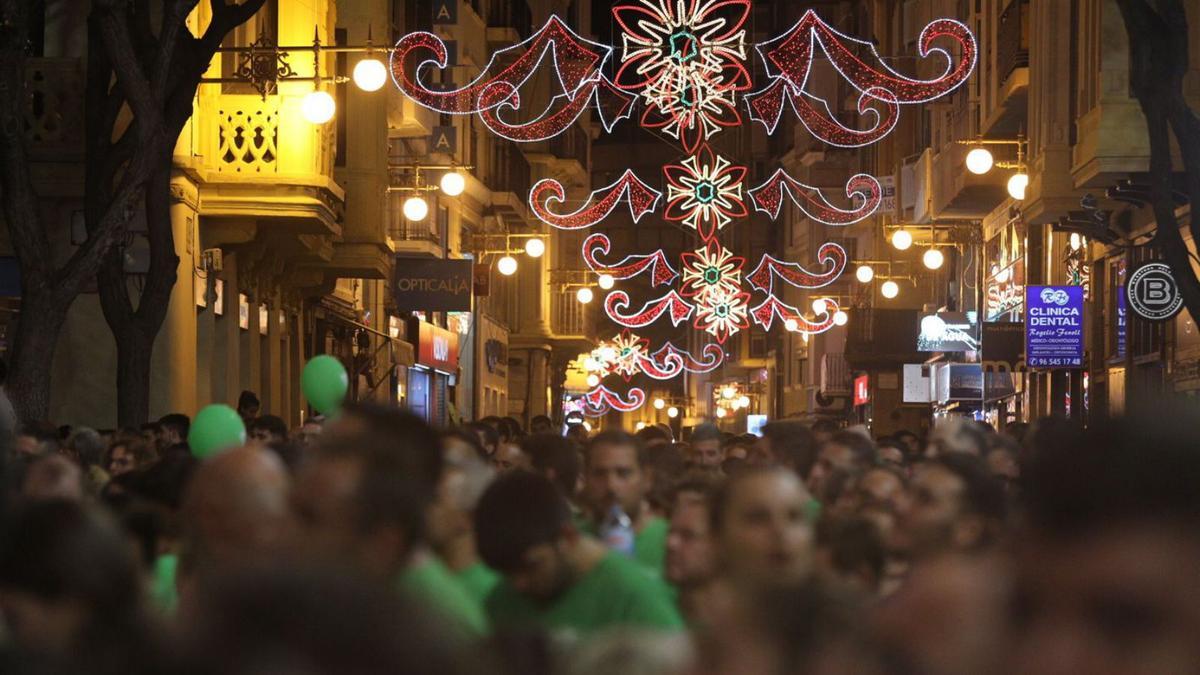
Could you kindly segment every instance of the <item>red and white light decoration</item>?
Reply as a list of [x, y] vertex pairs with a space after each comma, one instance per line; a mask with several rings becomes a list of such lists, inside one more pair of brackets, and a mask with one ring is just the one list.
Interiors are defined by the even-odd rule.
[[[788, 110], [813, 137], [835, 147], [863, 147], [881, 140], [897, 126], [903, 106], [930, 101], [953, 91], [967, 81], [978, 60], [978, 44], [966, 25], [950, 18], [931, 21], [919, 34], [917, 57], [945, 64], [938, 76], [925, 80], [894, 70], [872, 43], [843, 34], [808, 9], [787, 32], [754, 46], [768, 78], [754, 87], [748, 62], [747, 29], [752, 0], [624, 0], [612, 9], [621, 41], [614, 47], [587, 41], [554, 16], [527, 40], [496, 53], [476, 79], [456, 90], [425, 86], [423, 72], [448, 67], [446, 45], [433, 33], [419, 32], [402, 37], [391, 54], [391, 72], [396, 86], [414, 102], [445, 114], [474, 114], [496, 135], [518, 142], [542, 141], [566, 130], [593, 106], [606, 133], [641, 104], [640, 125], [676, 139], [685, 153], [681, 161], [663, 166], [663, 186], [651, 186], [628, 169], [616, 182], [594, 191], [570, 210], [564, 186], [554, 179], [539, 180], [529, 192], [529, 208], [536, 217], [556, 229], [575, 230], [595, 227], [625, 202], [635, 223], [656, 210], [665, 192], [662, 217], [696, 231], [699, 245], [682, 254], [676, 267], [663, 250], [612, 255], [612, 242], [605, 233], [593, 233], [583, 241], [582, 258], [607, 291], [617, 282], [645, 277], [657, 298], [633, 300], [627, 290], [611, 289], [603, 302], [607, 317], [625, 330], [596, 348], [586, 360], [594, 388], [579, 403], [589, 416], [632, 411], [646, 403], [645, 390], [632, 386], [624, 395], [601, 384], [604, 377], [669, 379], [686, 372], [709, 373], [725, 362], [724, 342], [753, 323], [767, 331], [778, 325], [803, 333], [819, 333], [846, 322], [846, 315], [831, 298], [819, 298], [806, 312], [783, 301], [786, 288], [813, 291], [837, 281], [848, 263], [846, 251], [833, 242], [820, 246], [814, 268], [763, 254], [754, 269], [722, 244], [720, 235], [733, 221], [749, 218], [750, 207], [777, 220], [786, 198], [811, 220], [829, 226], [848, 226], [874, 215], [882, 202], [881, 182], [865, 173], [849, 177], [843, 198], [799, 181], [780, 168], [752, 189], [746, 187], [747, 169], [714, 152], [705, 141], [725, 127], [742, 124], [738, 100], [744, 97], [749, 117], [773, 133]], [[808, 87], [815, 59], [827, 60], [840, 78], [858, 92], [855, 124]], [[698, 356], [667, 342], [652, 351], [649, 340], [631, 332], [663, 320], [707, 334]], [[548, 62], [562, 90], [540, 111], [523, 111], [521, 90], [534, 73]], [[602, 74], [614, 51], [620, 55], [612, 81]]]
[[694, 229], [705, 242], [712, 240], [722, 228], [734, 218], [745, 218], [748, 213], [742, 194], [742, 184], [746, 175], [746, 167], [736, 166], [723, 157], [716, 156], [706, 143], [700, 147], [697, 153], [686, 158], [680, 164], [664, 166], [664, 173], [667, 183], [667, 203], [664, 216], [667, 220], [678, 221]]
[[637, 3], [616, 5], [613, 9], [614, 18], [622, 32], [621, 64], [614, 80], [618, 87], [638, 92], [646, 107], [642, 119], [643, 126], [659, 129], [680, 141], [685, 151], [691, 153], [705, 140], [724, 127], [740, 125], [734, 94], [751, 88], [751, 77], [745, 63], [747, 57], [745, 25], [750, 15], [750, 0], [641, 0]]

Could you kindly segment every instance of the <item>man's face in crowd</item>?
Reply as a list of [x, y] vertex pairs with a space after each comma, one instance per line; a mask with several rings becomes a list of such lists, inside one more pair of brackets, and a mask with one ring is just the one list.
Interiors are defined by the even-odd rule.
[[175, 429], [164, 425], [159, 431], [158, 444], [160, 448], [168, 448], [182, 442], [182, 441]]
[[904, 461], [904, 454], [901, 449], [892, 445], [884, 445], [879, 447], [878, 452], [880, 461], [891, 466], [898, 468], [903, 467]]
[[720, 438], [697, 441], [692, 443], [692, 450], [693, 460], [697, 465], [707, 467], [718, 467], [724, 459], [722, 451]]
[[548, 433], [552, 432], [552, 426], [549, 421], [542, 419], [538, 419], [531, 423], [531, 432], [535, 434]]
[[638, 513], [647, 488], [647, 481], [638, 461], [636, 448], [629, 445], [605, 444], [594, 447], [589, 453], [585, 482], [585, 496], [595, 512], [601, 516], [615, 504], [619, 504], [624, 511], [632, 516]]
[[666, 544], [665, 573], [666, 580], [675, 586], [687, 586], [705, 583], [715, 575], [716, 567], [714, 545], [710, 532], [709, 509], [703, 501], [679, 499], [671, 518], [670, 528]]
[[493, 465], [496, 470], [501, 472], [516, 469], [530, 469], [530, 463], [529, 459], [516, 444], [504, 442], [500, 444], [496, 451], [492, 456]]
[[965, 486], [962, 480], [952, 472], [938, 465], [922, 465], [916, 470], [909, 490], [911, 497], [907, 510], [903, 515], [903, 526], [911, 544], [919, 548], [936, 548], [954, 543], [956, 526], [961, 515], [963, 497]]
[[278, 443], [282, 441], [282, 437], [263, 428], [254, 428], [249, 434], [251, 440], [261, 445], [270, 445]]
[[808, 478], [808, 488], [817, 494], [821, 493], [825, 482], [833, 471], [838, 469], [851, 470], [855, 465], [855, 459], [853, 451], [848, 447], [839, 443], [828, 442], [822, 445]]
[[798, 479], [790, 472], [777, 471], [739, 480], [728, 499], [723, 517], [722, 531], [717, 536], [724, 568], [734, 578], [759, 583], [800, 581], [809, 574], [812, 564], [812, 529], [806, 518], [806, 505], [810, 498]]
[[114, 447], [110, 455], [109, 465], [107, 469], [110, 476], [118, 476], [133, 471], [136, 467], [136, 459], [123, 444]]
[[1066, 673], [1162, 675], [1197, 672], [1200, 656], [1200, 589], [1195, 577], [1200, 565], [1200, 538], [1193, 527], [1179, 527], [1164, 523], [1130, 523], [1074, 537], [1036, 536], [1018, 550], [1016, 561], [1017, 582], [1011, 612], [1017, 648], [1012, 671], [1033, 675]]
[[[363, 468], [357, 460], [346, 458], [321, 458], [305, 463], [297, 476], [292, 495], [292, 507], [302, 543], [312, 555], [328, 559], [336, 559], [365, 553], [356, 511], [355, 498]], [[385, 570], [376, 570], [382, 574]]]
[[505, 572], [504, 576], [514, 590], [538, 603], [547, 603], [553, 600], [568, 588], [574, 579], [574, 573], [563, 550], [566, 543], [563, 538], [554, 542], [538, 544], [525, 551], [523, 564], [519, 569]]
[[894, 513], [898, 513], [906, 510], [908, 506], [908, 497], [903, 482], [896, 476], [888, 471], [876, 469], [869, 471], [863, 475], [858, 484], [860, 506], [879, 506]]

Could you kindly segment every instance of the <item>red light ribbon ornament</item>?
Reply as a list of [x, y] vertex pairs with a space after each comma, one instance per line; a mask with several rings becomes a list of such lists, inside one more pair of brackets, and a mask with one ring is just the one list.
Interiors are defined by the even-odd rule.
[[630, 412], [639, 408], [645, 403], [646, 396], [644, 390], [635, 387], [630, 389], [625, 397], [603, 385], [600, 385], [582, 396], [585, 412], [594, 417], [601, 416], [612, 410], [623, 412]]
[[780, 119], [786, 102], [805, 127], [813, 136], [830, 145], [849, 148], [866, 146], [882, 139], [894, 129], [899, 119], [899, 104], [885, 88], [871, 88], [860, 95], [858, 103], [858, 114], [863, 115], [871, 114], [876, 122], [873, 127], [860, 130], [843, 125], [829, 107], [828, 102], [802, 91], [798, 92], [782, 78], [777, 78], [765, 89], [745, 96], [748, 105], [750, 118], [763, 124], [769, 134], [773, 134]]
[[688, 372], [695, 373], [708, 373], [719, 367], [724, 361], [725, 353], [721, 346], [711, 343], [705, 345], [702, 350], [702, 358], [697, 358], [687, 351], [676, 347], [672, 342], [667, 342], [658, 350], [651, 354], [651, 358], [657, 363], [664, 363], [677, 360], [682, 364], [682, 368]]
[[[587, 40], [574, 32], [558, 16], [551, 16], [539, 30], [523, 42], [496, 52], [477, 78], [463, 88], [447, 91], [431, 89], [422, 83], [419, 73], [427, 64], [442, 69], [446, 68], [448, 55], [445, 45], [439, 37], [429, 32], [410, 33], [399, 40], [390, 55], [390, 68], [393, 81], [400, 91], [420, 105], [446, 114], [472, 114], [508, 101], [540, 66], [547, 53], [551, 53], [555, 72], [564, 91], [573, 96], [584, 83], [594, 78], [611, 54], [611, 47]], [[432, 51], [433, 57], [417, 62], [410, 71], [408, 61], [421, 51]], [[497, 63], [511, 62], [492, 76]]]
[[[891, 68], [872, 43], [843, 34], [828, 24], [810, 8], [789, 31], [769, 41], [755, 45], [769, 76], [786, 79], [797, 91], [804, 91], [818, 45], [846, 81], [862, 92], [881, 88], [889, 92], [888, 100], [904, 104], [922, 103], [945, 95], [965, 82], [975, 67], [978, 49], [974, 37], [966, 25], [951, 19], [937, 19], [924, 27], [918, 41], [918, 54], [923, 59], [936, 52], [946, 59], [947, 67], [940, 76], [927, 80], [911, 78]], [[948, 49], [932, 46], [938, 38], [948, 38], [958, 45], [961, 57], [956, 60]], [[870, 62], [860, 58], [858, 54], [869, 54]]]
[[605, 310], [610, 319], [622, 326], [630, 328], [639, 328], [653, 323], [664, 315], [668, 315], [673, 325], [677, 326], [692, 315], [694, 308], [673, 290], [660, 298], [646, 302], [641, 309], [632, 314], [623, 314], [621, 310], [630, 307], [630, 298], [626, 292], [618, 290], [609, 293], [605, 299]]
[[620, 179], [609, 186], [593, 191], [584, 205], [575, 211], [567, 214], [558, 214], [549, 210], [550, 202], [565, 202], [565, 190], [561, 183], [553, 179], [542, 179], [532, 187], [528, 201], [531, 211], [542, 221], [556, 228], [567, 230], [582, 229], [592, 226], [610, 215], [623, 196], [627, 195], [631, 214], [635, 223], [647, 213], [653, 211], [661, 194], [641, 181], [631, 170], [626, 170]]
[[605, 264], [599, 260], [596, 255], [605, 255], [609, 253], [611, 245], [610, 239], [605, 234], [597, 233], [589, 236], [583, 243], [582, 256], [590, 269], [598, 274], [608, 274], [615, 280], [626, 280], [650, 270], [652, 286], [669, 285], [678, 277], [678, 273], [670, 265], [664, 252], [660, 249], [651, 254], [637, 254], [627, 256], [617, 263]]
[[500, 83], [486, 89], [482, 95], [479, 116], [487, 128], [500, 137], [517, 142], [533, 142], [545, 140], [561, 134], [573, 124], [590, 103], [594, 100], [607, 133], [619, 119], [627, 118], [631, 113], [633, 99], [618, 90], [605, 78], [598, 77], [585, 83], [572, 94], [564, 94], [554, 97], [542, 115], [533, 121], [517, 125], [510, 125], [499, 118], [498, 114], [501, 109], [518, 110], [520, 105], [520, 95], [512, 91], [507, 84]]
[[839, 278], [848, 262], [845, 250], [839, 244], [827, 242], [818, 249], [818, 260], [829, 267], [827, 272], [814, 273], [805, 269], [798, 263], [779, 260], [765, 253], [755, 269], [747, 278], [747, 282], [756, 290], [770, 294], [774, 294], [774, 282], [777, 277], [795, 287], [809, 289], [824, 287]]
[[833, 316], [838, 310], [838, 304], [831, 299], [825, 299], [825, 311], [821, 316], [825, 318], [818, 322], [808, 320], [799, 310], [779, 300], [775, 295], [771, 294], [759, 305], [753, 308], [751, 312], [755, 322], [766, 330], [770, 330], [776, 317], [785, 323], [793, 319], [796, 323], [796, 331], [813, 334], [826, 331], [835, 325]]
[[766, 182], [748, 191], [757, 210], [768, 213], [772, 219], [778, 218], [785, 193], [800, 210], [811, 219], [826, 225], [841, 226], [856, 223], [872, 215], [878, 208], [882, 199], [882, 188], [878, 180], [866, 174], [858, 174], [850, 178], [846, 186], [847, 197], [858, 202], [856, 208], [842, 209], [830, 203], [817, 188], [802, 183], [791, 177], [782, 169], [778, 169]]

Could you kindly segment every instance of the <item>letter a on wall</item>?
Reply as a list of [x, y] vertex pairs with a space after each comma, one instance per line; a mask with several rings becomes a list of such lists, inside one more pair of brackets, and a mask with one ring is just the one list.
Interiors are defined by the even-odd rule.
[[458, 15], [458, 0], [436, 0], [432, 8], [433, 14], [432, 19], [432, 23], [436, 25], [456, 24]]
[[457, 150], [457, 143], [456, 128], [453, 126], [435, 126], [429, 138], [429, 151], [450, 154], [455, 154]]

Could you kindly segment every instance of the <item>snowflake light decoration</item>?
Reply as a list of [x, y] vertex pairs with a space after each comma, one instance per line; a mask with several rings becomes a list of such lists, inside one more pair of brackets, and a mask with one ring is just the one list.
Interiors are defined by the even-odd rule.
[[703, 302], [716, 291], [737, 292], [741, 285], [741, 273], [745, 260], [732, 254], [729, 250], [714, 240], [704, 247], [691, 252], [682, 253], [683, 285], [680, 295], [697, 298], [698, 302]]
[[748, 292], [732, 291], [726, 288], [718, 288], [709, 292], [704, 299], [695, 305], [695, 327], [711, 334], [719, 343], [724, 344], [728, 337], [744, 329], [749, 327], [748, 314], [749, 310], [748, 303], [750, 296]]
[[742, 184], [746, 175], [746, 167], [734, 165], [728, 160], [713, 153], [706, 143], [697, 153], [686, 158], [680, 164], [664, 166], [664, 172], [667, 182], [667, 203], [664, 217], [669, 220], [678, 221], [696, 230], [703, 241], [710, 241], [732, 218], [744, 218], [749, 214], [742, 195]]
[[741, 123], [732, 93], [750, 89], [751, 79], [745, 61], [747, 56], [745, 24], [750, 14], [750, 0], [641, 0], [637, 4], [617, 5], [612, 13], [622, 32], [621, 64], [615, 78], [616, 86], [639, 92], [647, 106], [642, 125], [657, 127], [681, 141], [686, 151], [692, 152], [698, 145], [722, 127]]

